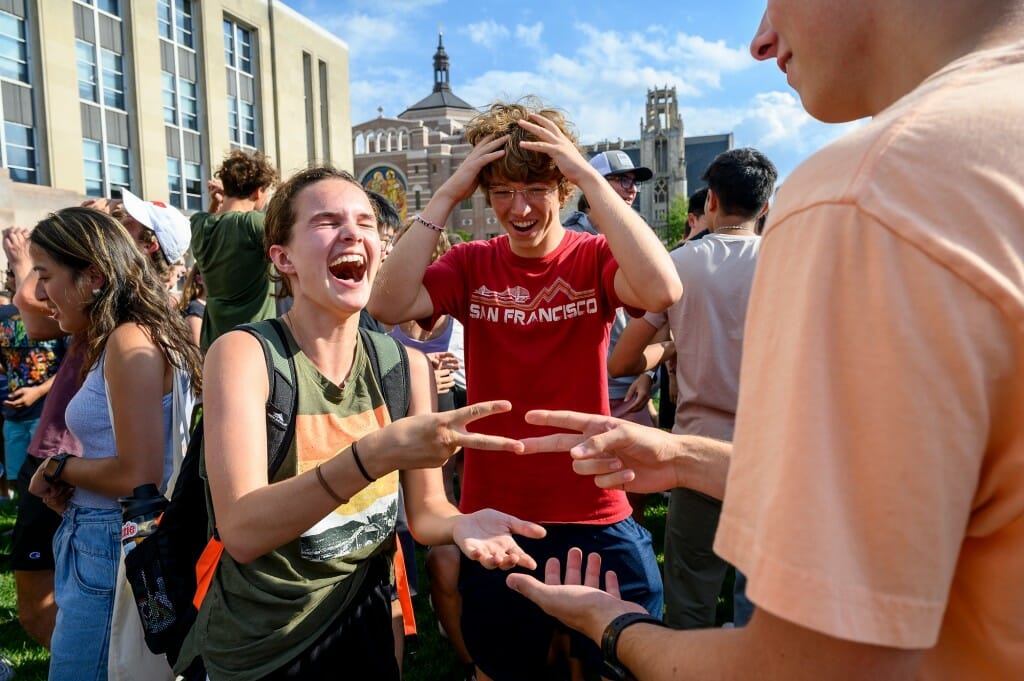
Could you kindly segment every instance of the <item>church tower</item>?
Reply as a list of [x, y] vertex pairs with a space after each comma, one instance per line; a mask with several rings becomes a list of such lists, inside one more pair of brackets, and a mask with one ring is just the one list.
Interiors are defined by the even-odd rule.
[[450, 91], [449, 76], [449, 61], [443, 45], [442, 35], [439, 31], [438, 40], [438, 46], [433, 58], [434, 70], [434, 81], [433, 92]]
[[641, 213], [649, 219], [652, 226], [659, 235], [667, 233], [669, 206], [676, 196], [687, 196], [686, 164], [683, 122], [678, 110], [676, 87], [648, 89], [645, 118], [641, 123], [641, 162], [653, 171], [654, 175], [645, 185], [641, 193], [640, 203]]

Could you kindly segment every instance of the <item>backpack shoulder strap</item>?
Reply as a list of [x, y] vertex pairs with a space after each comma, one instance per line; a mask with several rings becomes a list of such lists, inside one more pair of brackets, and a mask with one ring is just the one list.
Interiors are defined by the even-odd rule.
[[408, 414], [410, 399], [410, 372], [408, 356], [405, 346], [391, 336], [362, 328], [359, 329], [374, 374], [381, 388], [392, 422], [404, 417]]
[[272, 479], [282, 464], [295, 434], [295, 416], [298, 400], [297, 375], [293, 351], [289, 348], [282, 322], [278, 319], [269, 319], [240, 325], [235, 328], [251, 334], [260, 342], [264, 355], [268, 372], [269, 392], [267, 403], [267, 434], [268, 480]]

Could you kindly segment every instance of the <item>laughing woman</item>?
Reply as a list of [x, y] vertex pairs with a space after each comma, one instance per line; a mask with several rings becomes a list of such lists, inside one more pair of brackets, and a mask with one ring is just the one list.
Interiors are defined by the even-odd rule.
[[86, 349], [80, 388], [67, 407], [66, 425], [82, 444], [81, 458], [58, 454], [39, 467], [30, 484], [30, 491], [64, 516], [54, 539], [56, 603], [59, 609], [52, 641], [49, 679], [106, 679], [110, 625], [120, 550], [121, 513], [117, 497], [130, 495], [135, 487], [151, 482], [164, 489], [172, 468], [172, 382], [200, 387], [200, 357], [181, 316], [167, 305], [165, 289], [126, 230], [108, 215], [88, 208], [67, 208], [41, 221], [31, 233], [29, 252], [38, 277], [37, 298], [46, 301], [62, 330], [79, 338]]
[[265, 220], [266, 251], [294, 304], [283, 318], [285, 341], [296, 365], [298, 400], [294, 439], [278, 473], [268, 481], [264, 408], [269, 389], [266, 364], [259, 341], [244, 330], [227, 333], [211, 346], [206, 361], [204, 470], [217, 529], [226, 549], [178, 662], [182, 668], [200, 653], [212, 681], [270, 679], [399, 679], [394, 653], [389, 598], [389, 560], [401, 476], [411, 531], [424, 544], [456, 543], [465, 554], [489, 567], [536, 566], [514, 541], [512, 534], [543, 536], [543, 528], [491, 510], [463, 516], [446, 500], [439, 467], [462, 445], [519, 452], [517, 441], [467, 432], [466, 423], [511, 408], [507, 402], [490, 402], [443, 414], [432, 413], [432, 371], [421, 353], [409, 352], [411, 383], [409, 416], [392, 424], [358, 330], [359, 313], [367, 301], [382, 256], [375, 215], [364, 190], [351, 175], [327, 167], [301, 171], [276, 190]]

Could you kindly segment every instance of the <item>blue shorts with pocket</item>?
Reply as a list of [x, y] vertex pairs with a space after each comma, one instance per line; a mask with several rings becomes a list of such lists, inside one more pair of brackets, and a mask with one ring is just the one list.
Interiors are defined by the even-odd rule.
[[[544, 678], [553, 632], [566, 629], [526, 598], [506, 586], [507, 571], [487, 569], [462, 555], [459, 584], [463, 602], [462, 625], [464, 639], [475, 664], [494, 681], [516, 681]], [[557, 557], [563, 565], [569, 548], [578, 547], [586, 555], [594, 551], [602, 556], [602, 573], [609, 570], [617, 572], [622, 598], [642, 605], [655, 617], [662, 617], [663, 593], [660, 571], [656, 561], [650, 533], [631, 518], [609, 525], [563, 524], [546, 525], [547, 536], [541, 539], [516, 538], [521, 547], [538, 562], [537, 571], [518, 570], [543, 580], [545, 563], [549, 557]], [[583, 661], [585, 671], [589, 673], [599, 669], [602, 657], [598, 646], [582, 635], [572, 631], [572, 654]]]

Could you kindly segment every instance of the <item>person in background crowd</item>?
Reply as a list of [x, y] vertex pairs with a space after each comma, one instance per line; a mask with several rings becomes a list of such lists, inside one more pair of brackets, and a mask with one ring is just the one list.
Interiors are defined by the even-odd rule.
[[[145, 201], [126, 189], [122, 189], [121, 210], [114, 209], [115, 215], [135, 241], [140, 251], [147, 255], [150, 262], [169, 294], [176, 286], [183, 267], [183, 257], [189, 246], [189, 220], [178, 210], [161, 202]], [[178, 302], [171, 298], [172, 308]]]
[[[874, 119], [811, 157], [791, 174], [779, 192], [765, 230], [748, 313], [736, 431], [726, 480], [712, 441], [680, 443], [680, 438], [596, 418], [534, 413], [531, 421], [583, 431], [573, 452], [578, 470], [596, 474], [600, 485], [688, 484], [711, 494], [700, 478], [716, 478], [725, 499], [714, 549], [748, 575], [748, 594], [757, 607], [748, 627], [683, 633], [621, 616], [637, 608], [594, 589], [601, 568], [583, 569], [577, 552], [561, 587], [557, 564], [548, 565], [549, 586], [515, 573], [508, 583], [595, 641], [605, 637], [607, 652], [640, 679], [722, 678], [811, 679], [1012, 679], [1024, 669], [1024, 584], [1011, 576], [1024, 572], [1024, 319], [1024, 175], [1020, 121], [1024, 119], [1024, 0], [770, 0], [750, 52], [781, 67], [810, 115], [828, 122]], [[688, 479], [679, 455], [714, 464]], [[536, 443], [526, 451], [548, 451], [551, 443]]]
[[186, 320], [197, 346], [200, 344], [200, 337], [206, 302], [206, 292], [202, 277], [197, 265], [193, 265], [186, 276], [179, 305], [179, 310]]
[[[650, 313], [629, 323], [608, 359], [611, 375], [629, 375], [649, 367], [645, 352], [661, 328], [670, 327], [674, 344], [677, 393], [673, 431], [732, 441], [735, 424], [746, 313], [761, 240], [754, 232], [757, 221], [766, 210], [778, 174], [772, 162], [755, 149], [732, 149], [717, 156], [702, 176], [708, 186], [705, 216], [710, 234], [672, 250], [672, 258], [683, 286], [683, 297], [663, 313]], [[675, 628], [704, 628], [716, 625], [717, 600], [729, 567], [712, 549], [721, 507], [720, 501], [685, 487], [672, 489], [665, 529], [664, 579], [666, 600], [665, 622]], [[736, 579], [733, 620], [740, 627], [748, 621], [752, 609], [744, 594], [742, 573]]]
[[258, 151], [251, 154], [234, 150], [226, 157], [209, 186], [211, 199], [208, 211], [198, 212], [191, 217], [191, 250], [207, 290], [207, 303], [201, 336], [201, 348], [204, 353], [217, 337], [239, 324], [275, 317], [274, 288], [263, 247], [263, 210], [271, 189], [277, 181], [277, 173], [267, 157]]
[[[66, 348], [62, 339], [37, 341], [28, 338], [17, 307], [11, 303], [0, 307], [0, 364], [6, 379], [6, 396], [2, 403], [3, 429], [3, 443], [6, 465], [5, 478], [8, 484], [14, 484], [26, 459], [28, 447], [37, 426], [48, 393]], [[7, 285], [9, 290], [17, 292], [13, 270], [8, 270]]]
[[[26, 632], [43, 647], [50, 648], [57, 608], [54, 596], [54, 567], [53, 538], [62, 519], [45, 506], [41, 499], [29, 490], [29, 483], [37, 468], [50, 457], [62, 452], [75, 456], [81, 455], [81, 444], [67, 429], [64, 418], [67, 404], [78, 389], [78, 377], [83, 361], [82, 344], [73, 337], [55, 375], [18, 478], [19, 493], [17, 515], [12, 537], [12, 555], [19, 620]], [[28, 229], [13, 226], [3, 231], [3, 247], [16, 282], [14, 301], [21, 315], [23, 325], [29, 337], [36, 340], [64, 339], [66, 335], [52, 318], [50, 308], [36, 296], [37, 275], [33, 270], [28, 251]]]
[[81, 337], [84, 356], [80, 388], [67, 406], [67, 426], [82, 442], [82, 457], [61, 453], [47, 459], [33, 474], [28, 489], [63, 518], [54, 540], [57, 617], [51, 643], [50, 680], [106, 678], [110, 627], [120, 552], [121, 509], [118, 500], [146, 482], [165, 487], [173, 465], [172, 382], [179, 381], [186, 392], [191, 384], [199, 389], [201, 359], [181, 316], [168, 307], [164, 286], [124, 228], [107, 214], [88, 208], [66, 208], [41, 221], [31, 233], [29, 250], [38, 281], [35, 295], [46, 302], [63, 332]]

